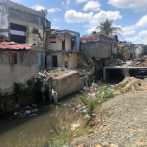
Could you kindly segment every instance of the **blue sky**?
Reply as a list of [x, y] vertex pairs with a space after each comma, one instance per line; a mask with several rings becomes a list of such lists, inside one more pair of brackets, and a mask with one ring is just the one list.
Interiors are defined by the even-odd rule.
[[13, 0], [13, 1], [36, 10], [47, 9], [48, 13], [47, 18], [51, 23], [52, 28], [59, 29], [66, 29], [75, 31], [80, 33], [81, 35], [88, 34], [95, 30], [95, 27], [98, 25], [107, 18], [115, 20], [114, 21], [114, 26], [118, 26], [122, 28], [123, 32], [119, 32], [123, 35], [123, 40], [119, 36], [119, 40], [121, 40], [131, 41], [134, 43], [140, 43], [147, 44], [147, 0]]

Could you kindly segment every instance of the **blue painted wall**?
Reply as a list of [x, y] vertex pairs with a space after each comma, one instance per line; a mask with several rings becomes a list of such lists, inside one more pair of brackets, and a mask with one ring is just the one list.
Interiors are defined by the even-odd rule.
[[77, 51], [80, 51], [80, 37], [78, 33], [74, 33], [74, 36], [76, 36], [77, 46]]
[[41, 67], [41, 53], [38, 53], [38, 66]]

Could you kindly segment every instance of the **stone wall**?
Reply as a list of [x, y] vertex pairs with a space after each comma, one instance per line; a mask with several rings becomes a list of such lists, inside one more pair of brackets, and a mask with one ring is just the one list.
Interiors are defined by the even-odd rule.
[[[38, 52], [36, 51], [5, 51], [1, 50], [0, 53], [0, 82], [0, 93], [2, 94], [9, 93], [13, 93], [14, 89], [14, 83], [23, 83], [30, 79], [32, 77], [37, 76], [39, 71], [38, 62]], [[15, 53], [17, 56], [17, 64], [10, 64], [9, 61], [9, 54], [11, 53]]]
[[93, 57], [97, 59], [98, 58], [104, 58], [111, 57], [111, 43], [101, 42], [90, 42], [88, 43], [83, 43], [82, 46], [83, 50], [82, 51], [91, 57]]

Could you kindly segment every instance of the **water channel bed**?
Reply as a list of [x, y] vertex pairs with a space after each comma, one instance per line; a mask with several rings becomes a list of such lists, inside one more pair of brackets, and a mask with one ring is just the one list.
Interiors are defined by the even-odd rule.
[[[56, 105], [52, 104], [48, 105], [49, 104], [40, 104], [35, 107], [39, 110], [36, 114], [38, 115], [31, 115], [33, 116], [26, 115], [25, 117], [21, 118], [20, 118], [17, 116], [8, 115], [3, 118], [0, 118], [0, 147], [7, 147], [12, 146], [12, 147], [18, 144], [19, 143], [19, 139], [23, 136], [24, 140], [31, 140], [32, 136], [32, 135], [47, 134], [51, 136], [49, 137], [52, 137], [51, 133], [50, 133], [53, 128], [52, 127], [49, 123], [48, 120], [53, 124], [57, 126], [58, 120], [56, 116]], [[78, 95], [82, 95], [82, 93], [81, 92], [77, 92], [72, 94], [71, 94], [62, 98], [59, 102], [61, 105], [57, 106], [62, 109], [60, 109], [61, 113], [64, 112], [65, 108], [67, 109], [71, 109], [71, 107], [63, 107], [63, 105], [65, 106], [76, 102], [77, 96]], [[48, 111], [44, 108], [48, 108], [49, 107]], [[25, 136], [22, 135], [26, 134], [25, 135]]]
[[[36, 114], [38, 115], [30, 115], [32, 116], [26, 115], [26, 116], [21, 118], [16, 115], [8, 115], [3, 118], [0, 118], [0, 147], [11, 147], [18, 145], [20, 137], [23, 141], [28, 140], [26, 141], [31, 141], [33, 137], [37, 138], [42, 135], [48, 135], [47, 139], [53, 137], [51, 132], [52, 132], [53, 129], [48, 120], [55, 126], [58, 124], [58, 120], [56, 116], [56, 109], [57, 105], [51, 104], [39, 104], [34, 108], [39, 110]], [[72, 104], [76, 103], [77, 98], [77, 94], [78, 96], [85, 94], [79, 91], [64, 97], [59, 101], [60, 105], [57, 106], [62, 109], [60, 109], [61, 113], [62, 113], [66, 110], [71, 110], [70, 104], [72, 103]], [[121, 81], [116, 81], [112, 80], [114, 81], [108, 81], [101, 84], [107, 86], [119, 83]]]

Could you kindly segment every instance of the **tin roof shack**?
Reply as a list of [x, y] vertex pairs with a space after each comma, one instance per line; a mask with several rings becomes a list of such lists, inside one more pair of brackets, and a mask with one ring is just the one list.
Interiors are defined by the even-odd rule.
[[83, 52], [92, 58], [95, 63], [96, 75], [98, 77], [102, 77], [103, 67], [108, 65], [112, 62], [113, 62], [115, 58], [114, 58], [117, 53], [117, 41], [118, 43], [117, 35], [107, 36], [100, 34], [99, 36], [93, 35], [82, 37], [81, 38], [81, 48], [82, 52]]
[[42, 49], [44, 48], [37, 46], [32, 46], [32, 44], [20, 44], [8, 42], [0, 42], [0, 83], [0, 92], [2, 95], [6, 93], [12, 94], [14, 90], [14, 83], [23, 83], [30, 79], [31, 78], [37, 76], [39, 71], [38, 60], [38, 52], [42, 52]]
[[47, 30], [46, 28], [45, 32], [46, 30], [45, 52], [46, 50], [46, 67], [60, 67], [73, 68], [77, 68], [78, 66], [78, 61], [80, 57], [81, 52], [80, 51], [80, 34], [77, 32], [75, 32], [67, 30]]
[[13, 2], [9, 0], [1, 0], [0, 3], [0, 34], [3, 35], [4, 35], [11, 41], [22, 44], [29, 43], [37, 43], [43, 46], [44, 42], [44, 28], [48, 28], [49, 29], [51, 28], [51, 24], [45, 17], [47, 13], [47, 11], [46, 10], [42, 10], [42, 12], [40, 12]]

